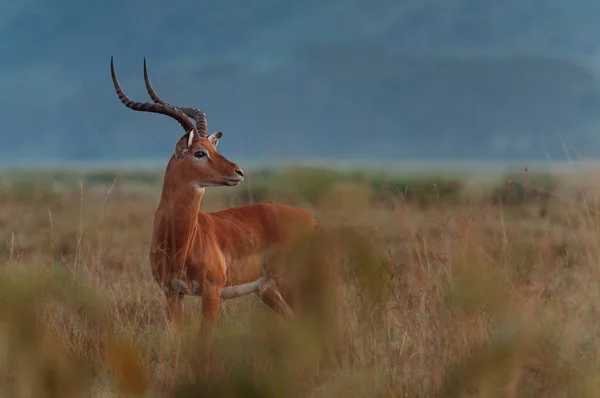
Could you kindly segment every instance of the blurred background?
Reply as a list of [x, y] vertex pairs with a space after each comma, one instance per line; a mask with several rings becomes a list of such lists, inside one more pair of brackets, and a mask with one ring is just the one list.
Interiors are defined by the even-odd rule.
[[[0, 396], [15, 397], [307, 397], [600, 397], [600, 176], [597, 163], [565, 163], [570, 159], [592, 159], [600, 155], [600, 57], [600, 1], [454, 0], [155, 1], [12, 0], [0, 4]], [[246, 180], [236, 188], [207, 188], [201, 210], [210, 211], [268, 200], [309, 209], [323, 228], [314, 240], [298, 243], [282, 262], [294, 272], [301, 298], [299, 323], [285, 324], [254, 295], [220, 304], [210, 376], [202, 375], [200, 345], [201, 299], [186, 297], [184, 334], [175, 334], [167, 321], [165, 297], [152, 275], [149, 260], [154, 216], [161, 194], [164, 169], [183, 130], [172, 118], [127, 109], [115, 94], [110, 75], [111, 55], [122, 87], [134, 101], [150, 101], [143, 82], [143, 58], [147, 58], [151, 81], [159, 96], [173, 105], [202, 108], [207, 114], [209, 131], [223, 131], [218, 150], [246, 170]]]
[[333, 161], [496, 160], [564, 160], [566, 147], [583, 157], [599, 155], [600, 88], [596, 80], [600, 34], [600, 3], [588, 0], [557, 1], [507, 0], [414, 0], [244, 1], [208, 2], [139, 0], [98, 2], [23, 0], [0, 4], [0, 82], [1, 158], [3, 162], [122, 161], [165, 162], [181, 132], [179, 125], [165, 116], [135, 113], [121, 105], [110, 82], [109, 59], [114, 54], [117, 74], [126, 93], [136, 101], [149, 101], [143, 84], [142, 61], [146, 55], [151, 79], [159, 95], [176, 105], [198, 107], [206, 111], [210, 131], [224, 131], [221, 151], [241, 162], [304, 160]]

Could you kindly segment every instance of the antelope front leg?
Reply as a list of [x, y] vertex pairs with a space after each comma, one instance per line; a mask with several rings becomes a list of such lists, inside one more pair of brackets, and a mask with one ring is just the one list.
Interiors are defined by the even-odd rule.
[[169, 319], [177, 331], [178, 332], [182, 332], [184, 325], [184, 295], [182, 294], [167, 292], [166, 294], [168, 315]]
[[201, 355], [203, 356], [202, 361], [202, 373], [205, 378], [208, 374], [210, 369], [210, 365], [212, 353], [212, 345], [214, 330], [218, 317], [218, 313], [220, 302], [220, 294], [221, 288], [213, 285], [207, 285], [202, 294], [202, 309], [201, 334]]

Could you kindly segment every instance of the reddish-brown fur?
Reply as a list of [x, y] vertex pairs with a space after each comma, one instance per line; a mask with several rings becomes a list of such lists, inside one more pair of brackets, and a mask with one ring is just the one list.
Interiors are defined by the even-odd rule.
[[[280, 282], [283, 278], [282, 269], [273, 264], [271, 254], [294, 243], [299, 233], [313, 230], [316, 223], [311, 213], [302, 209], [271, 203], [242, 206], [211, 213], [202, 212], [200, 207], [205, 187], [213, 186], [234, 186], [243, 181], [243, 171], [215, 150], [222, 133], [208, 134], [205, 114], [198, 109], [174, 107], [161, 100], [151, 87], [144, 59], [144, 74], [146, 87], [155, 104], [131, 101], [120, 87], [111, 56], [111, 74], [115, 90], [121, 102], [130, 109], [167, 115], [178, 121], [187, 133], [178, 140], [165, 173], [162, 196], [155, 214], [150, 256], [153, 276], [164, 292], [167, 298], [169, 316], [179, 329], [183, 326], [183, 298], [185, 293], [202, 296], [202, 331], [204, 347], [209, 348], [221, 298], [230, 298], [255, 293], [270, 307], [284, 317], [292, 317], [293, 313], [280, 292]], [[196, 120], [195, 127], [189, 118]]]
[[[200, 206], [205, 186], [232, 185], [226, 179], [239, 177], [239, 167], [217, 152], [215, 146], [221, 134], [207, 138], [195, 135], [191, 148], [187, 148], [188, 134], [184, 135], [178, 142], [166, 170], [161, 200], [155, 214], [153, 236], [150, 257], [153, 275], [167, 296], [169, 316], [179, 328], [183, 324], [183, 295], [170, 287], [170, 280], [183, 280], [189, 287], [194, 280], [200, 285], [202, 301], [202, 334], [209, 345], [217, 318], [221, 289], [253, 281], [259, 279], [266, 262], [273, 281], [278, 281], [282, 270], [268, 263], [268, 252], [293, 244], [299, 233], [312, 230], [316, 224], [311, 213], [303, 209], [269, 202], [231, 208], [211, 213], [202, 211]], [[280, 293], [277, 283], [271, 283], [258, 294], [267, 305], [284, 316], [290, 311]], [[192, 156], [198, 150], [205, 150], [209, 155], [203, 160], [199, 161]]]

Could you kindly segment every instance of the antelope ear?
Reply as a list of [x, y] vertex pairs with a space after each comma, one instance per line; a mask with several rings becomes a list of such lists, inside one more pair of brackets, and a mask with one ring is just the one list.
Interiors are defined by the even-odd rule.
[[212, 145], [216, 148], [220, 139], [222, 136], [222, 132], [217, 132], [210, 134], [207, 138]]
[[193, 142], [194, 138], [194, 131], [192, 130], [188, 133], [183, 135], [178, 141], [175, 146], [175, 154], [176, 158], [181, 159], [188, 153], [190, 147]]

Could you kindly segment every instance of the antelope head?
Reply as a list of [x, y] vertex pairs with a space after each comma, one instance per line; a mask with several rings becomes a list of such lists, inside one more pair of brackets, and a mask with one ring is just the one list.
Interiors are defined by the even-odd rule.
[[[219, 140], [222, 136], [222, 132], [208, 133], [206, 117], [203, 111], [195, 108], [180, 108], [165, 102], [157, 95], [149, 81], [145, 58], [144, 62], [144, 76], [146, 87], [154, 103], [132, 101], [124, 92], [117, 79], [114, 67], [113, 57], [111, 57], [111, 74], [116, 93], [123, 104], [132, 110], [155, 113], [166, 115], [178, 121], [186, 133], [176, 142], [174, 153], [169, 163], [168, 172], [178, 176], [180, 182], [199, 188], [210, 186], [236, 186], [244, 180], [244, 172], [240, 167], [216, 151]], [[195, 125], [191, 122], [190, 118], [195, 120]]]

